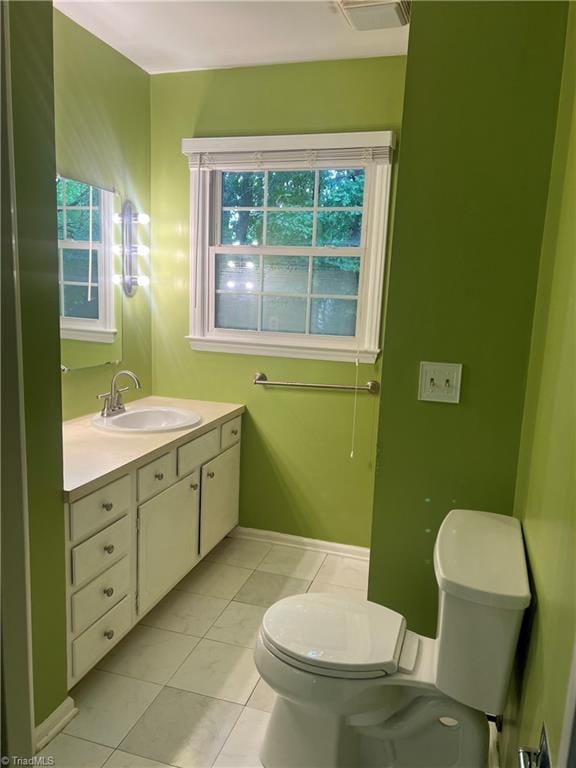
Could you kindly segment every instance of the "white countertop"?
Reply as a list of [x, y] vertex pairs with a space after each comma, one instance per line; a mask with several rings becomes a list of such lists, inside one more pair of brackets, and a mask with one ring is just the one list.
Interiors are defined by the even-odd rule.
[[167, 447], [173, 447], [188, 441], [191, 436], [199, 436], [245, 410], [244, 405], [151, 396], [126, 404], [127, 411], [142, 406], [161, 406], [178, 408], [198, 413], [202, 418], [201, 423], [191, 428], [167, 432], [149, 432], [120, 434], [94, 427], [91, 422], [93, 414], [63, 422], [64, 492], [70, 494], [85, 486], [128, 467], [146, 456], [160, 452]]

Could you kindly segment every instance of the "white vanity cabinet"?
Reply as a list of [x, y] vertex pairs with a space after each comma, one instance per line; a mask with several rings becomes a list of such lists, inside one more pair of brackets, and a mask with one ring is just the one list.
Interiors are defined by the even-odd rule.
[[137, 606], [139, 617], [145, 613], [179, 581], [200, 559], [198, 543], [199, 535], [199, 511], [200, 489], [199, 472], [195, 472], [140, 506], [137, 515], [138, 545], [138, 601]]
[[200, 521], [200, 531], [199, 551], [202, 558], [226, 536], [228, 532], [238, 524], [239, 500], [240, 454], [240, 446], [237, 444], [222, 453], [202, 467], [202, 503]]
[[238, 523], [241, 419], [236, 405], [233, 410], [234, 418], [219, 418], [214, 425], [205, 420], [198, 435], [195, 430], [183, 436], [173, 433], [165, 435], [163, 443], [113, 472], [98, 477], [68, 496], [65, 507], [67, 540], [66, 553], [68, 649], [68, 683], [71, 688]]

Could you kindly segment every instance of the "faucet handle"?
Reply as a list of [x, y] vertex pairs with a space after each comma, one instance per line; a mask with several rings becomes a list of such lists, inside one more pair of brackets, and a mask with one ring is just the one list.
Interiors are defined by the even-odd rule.
[[96, 396], [96, 398], [104, 401], [100, 414], [102, 417], [106, 417], [110, 415], [109, 411], [111, 402], [111, 393], [110, 392], [106, 393], [103, 393]]

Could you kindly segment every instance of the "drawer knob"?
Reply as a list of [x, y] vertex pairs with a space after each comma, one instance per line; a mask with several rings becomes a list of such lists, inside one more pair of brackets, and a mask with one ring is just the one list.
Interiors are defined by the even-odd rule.
[[114, 630], [108, 630], [104, 632], [104, 637], [109, 640], [113, 639], [114, 635], [115, 635]]
[[104, 550], [107, 554], [111, 554], [113, 553], [115, 549], [114, 545], [110, 544], [105, 546], [104, 545]]
[[238, 429], [233, 429], [232, 428], [231, 433], [233, 436], [237, 436], [239, 432]]
[[113, 596], [114, 592], [114, 588], [110, 587], [106, 588], [104, 588], [103, 593], [108, 597], [109, 597]]
[[109, 512], [110, 511], [113, 509], [113, 503], [111, 502], [105, 502], [102, 504], [102, 508], [107, 511]]
[[160, 481], [164, 479], [164, 473], [162, 472], [158, 472], [154, 474], [155, 479], [159, 480]]
[[215, 477], [215, 473], [213, 471], [209, 471], [208, 473], [207, 471], [207, 477], [211, 479]]
[[192, 483], [190, 486], [191, 489], [195, 491], [198, 490], [199, 485], [197, 484], [199, 483]]

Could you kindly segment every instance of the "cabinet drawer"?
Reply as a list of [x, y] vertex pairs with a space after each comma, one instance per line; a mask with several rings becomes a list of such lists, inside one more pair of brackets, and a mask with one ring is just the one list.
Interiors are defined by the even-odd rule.
[[94, 531], [101, 529], [108, 524], [110, 520], [128, 511], [130, 505], [131, 485], [129, 476], [125, 476], [107, 485], [71, 504], [70, 509], [70, 530], [71, 540], [75, 541]]
[[176, 476], [176, 453], [173, 451], [162, 456], [138, 470], [138, 500], [142, 501], [150, 497], [174, 483]]
[[126, 556], [71, 597], [71, 616], [72, 630], [75, 635], [84, 630], [104, 614], [124, 597], [128, 591], [130, 582], [129, 563], [129, 558]]
[[220, 429], [215, 429], [185, 444], [178, 449], [178, 473], [180, 477], [191, 472], [202, 464], [215, 456], [220, 451]]
[[123, 636], [129, 628], [131, 623], [131, 611], [129, 598], [125, 597], [122, 601], [107, 613], [75, 640], [72, 644], [72, 652], [73, 674], [77, 677], [94, 665], [103, 655], [115, 645], [119, 638]]
[[221, 428], [221, 448], [224, 450], [240, 440], [241, 436], [241, 417], [238, 417], [223, 424]]
[[104, 568], [116, 561], [128, 551], [130, 535], [128, 516], [125, 517], [100, 532], [81, 544], [72, 549], [72, 579], [74, 585], [79, 585], [97, 574]]

